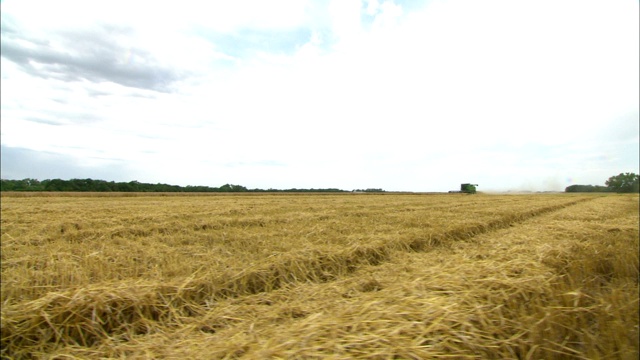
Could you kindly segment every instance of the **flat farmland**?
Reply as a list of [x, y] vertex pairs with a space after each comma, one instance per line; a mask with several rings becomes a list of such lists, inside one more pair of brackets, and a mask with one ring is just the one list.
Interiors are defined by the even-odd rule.
[[505, 195], [337, 194], [224, 194], [206, 195], [2, 194], [2, 356], [9, 358], [334, 358], [605, 358], [636, 359], [638, 354], [638, 195], [553, 194]]

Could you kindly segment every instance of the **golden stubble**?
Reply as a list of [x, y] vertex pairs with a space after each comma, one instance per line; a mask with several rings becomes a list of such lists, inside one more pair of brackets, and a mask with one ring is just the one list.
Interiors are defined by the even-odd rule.
[[477, 358], [629, 358], [637, 353], [638, 196], [548, 195], [339, 195], [265, 194], [255, 195], [93, 197], [2, 197], [2, 355], [18, 357], [57, 354], [81, 357], [292, 358], [415, 358], [455, 356]]

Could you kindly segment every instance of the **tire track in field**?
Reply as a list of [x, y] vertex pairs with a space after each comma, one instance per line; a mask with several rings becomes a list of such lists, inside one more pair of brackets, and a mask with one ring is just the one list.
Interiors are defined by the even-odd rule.
[[[155, 322], [178, 324], [189, 318], [201, 315], [221, 300], [274, 291], [287, 285], [304, 282], [326, 283], [347, 275], [366, 265], [377, 265], [390, 261], [392, 252], [423, 252], [450, 244], [455, 241], [465, 240], [500, 229], [509, 227], [537, 216], [573, 206], [595, 198], [589, 197], [504, 216], [484, 224], [463, 227], [425, 237], [417, 237], [390, 242], [354, 246], [339, 252], [328, 253], [315, 250], [284, 255], [276, 262], [260, 267], [250, 268], [238, 274], [230, 274], [212, 277], [191, 277], [179, 283], [165, 284], [124, 283], [107, 293], [100, 284], [84, 288], [49, 294], [45, 297], [3, 310], [2, 349], [26, 346], [35, 338], [48, 334], [49, 343], [81, 342], [94, 343], [129, 332], [142, 333], [152, 331]], [[93, 298], [92, 302], [78, 302], [78, 298]], [[10, 324], [3, 320], [10, 315], [13, 320]], [[103, 319], [101, 324], [92, 319]], [[146, 299], [142, 304], [139, 299]], [[35, 317], [31, 314], [41, 314]]]
[[[218, 352], [221, 359], [239, 347], [243, 352], [237, 357], [252, 358], [276, 349], [273, 356], [284, 358], [308, 357], [315, 345], [327, 353], [339, 352], [341, 358], [355, 357], [359, 354], [367, 354], [371, 357], [379, 351], [388, 351], [401, 358], [437, 358], [438, 350], [429, 355], [431, 348], [450, 349], [442, 357], [466, 354], [470, 358], [530, 358], [570, 358], [556, 354], [571, 347], [578, 354], [584, 349], [577, 333], [599, 334], [598, 327], [617, 323], [609, 311], [609, 303], [591, 306], [597, 302], [576, 289], [563, 273], [549, 272], [545, 260], [536, 260], [535, 253], [548, 250], [551, 244], [571, 250], [571, 259], [578, 263], [588, 257], [567, 244], [581, 243], [580, 238], [562, 238], [566, 227], [575, 226], [575, 220], [562, 216], [598, 204], [581, 202], [578, 210], [569, 205], [531, 217], [517, 227], [482, 233], [478, 240], [456, 243], [453, 247], [436, 254], [403, 253], [377, 268], [366, 268], [331, 284], [305, 284], [271, 293], [237, 299], [249, 308], [238, 317], [250, 318], [233, 324], [225, 323], [225, 316], [234, 312], [226, 309], [214, 310], [204, 322], [201, 339], [212, 344], [230, 339], [241, 333], [253, 335]], [[515, 250], [516, 256], [505, 260], [503, 251], [494, 245], [515, 245], [513, 233], [537, 233], [536, 242], [521, 246], [527, 250]], [[617, 336], [615, 342], [627, 346], [618, 353], [634, 352], [628, 358], [637, 358], [637, 345], [633, 351], [633, 330], [629, 330], [629, 343]], [[417, 338], [425, 348], [414, 347], [415, 356], [403, 355], [399, 348], [415, 346]], [[605, 297], [600, 300], [626, 305], [625, 310], [612, 310], [622, 315], [635, 305]], [[561, 327], [556, 324], [561, 322], [588, 324], [591, 330], [580, 326]], [[577, 226], [577, 233], [588, 235], [594, 234], [589, 226]], [[480, 258], [466, 258], [469, 248], [487, 256]], [[611, 224], [598, 222], [598, 232], [607, 234]], [[263, 312], [272, 318], [255, 324], [255, 336], [253, 322], [261, 321], [246, 314], [261, 317]], [[599, 355], [612, 355], [611, 348], [603, 347]], [[458, 334], [463, 336], [460, 348], [453, 344]], [[562, 241], [545, 242], [550, 238], [556, 239], [559, 234]], [[212, 333], [206, 326], [221, 326]], [[354, 349], [358, 342], [362, 345], [360, 353]], [[594, 319], [595, 312], [608, 315]], [[323, 294], [323, 298], [316, 300], [316, 294]], [[388, 340], [395, 337], [404, 343]], [[591, 238], [596, 242], [600, 241], [597, 236]], [[547, 340], [559, 339], [556, 344]], [[375, 345], [364, 344], [369, 340]], [[576, 269], [585, 270], [579, 264]], [[549, 332], [548, 326], [556, 327]]]
[[410, 250], [416, 252], [423, 252], [435, 246], [442, 246], [457, 240], [468, 240], [478, 235], [510, 227], [535, 217], [552, 212], [567, 208], [588, 201], [593, 201], [595, 197], [591, 198], [585, 198], [576, 200], [568, 203], [544, 207], [525, 212], [512, 214], [489, 222], [484, 224], [450, 230], [440, 235], [436, 235], [429, 238], [417, 238], [406, 244]]
[[361, 267], [367, 265], [378, 265], [389, 260], [393, 251], [418, 252], [424, 252], [450, 244], [455, 241], [461, 241], [468, 240], [478, 235], [513, 226], [529, 219], [595, 199], [594, 196], [575, 200], [562, 204], [543, 207], [524, 212], [511, 214], [494, 220], [487, 223], [453, 229], [440, 234], [435, 234], [424, 237], [418, 237], [380, 244], [354, 246], [339, 252], [325, 253], [318, 251], [312, 251], [305, 253], [285, 254], [280, 262], [247, 270], [235, 275], [214, 280], [215, 286], [211, 288], [211, 281], [198, 287], [197, 293], [206, 294], [212, 299], [221, 299], [261, 293], [276, 290], [288, 284], [299, 282], [328, 282], [349, 274]]

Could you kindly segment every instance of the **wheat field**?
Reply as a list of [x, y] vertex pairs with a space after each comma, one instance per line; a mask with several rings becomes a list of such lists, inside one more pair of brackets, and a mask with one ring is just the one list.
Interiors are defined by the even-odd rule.
[[339, 194], [71, 194], [3, 193], [1, 200], [2, 358], [14, 359], [130, 358], [135, 359], [320, 359], [438, 359], [638, 359], [638, 195], [553, 194], [509, 195]]

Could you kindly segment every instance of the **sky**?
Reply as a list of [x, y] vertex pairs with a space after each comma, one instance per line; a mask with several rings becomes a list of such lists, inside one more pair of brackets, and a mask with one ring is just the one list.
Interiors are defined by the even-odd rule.
[[562, 191], [571, 184], [604, 185], [605, 180], [622, 172], [640, 173], [639, 146], [640, 73], [639, 2], [632, 0], [500, 0], [381, 1], [377, 0], [91, 1], [5, 0], [0, 3], [1, 28], [0, 101], [1, 174], [3, 179], [89, 178], [116, 181], [218, 186], [229, 183], [256, 189], [337, 188], [347, 190], [379, 187], [388, 191], [443, 191], [459, 189], [460, 183], [477, 183], [480, 191]]

